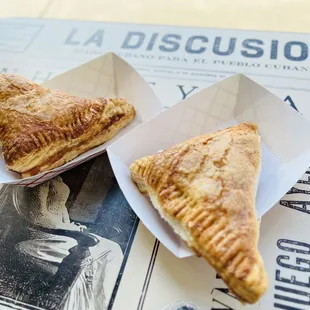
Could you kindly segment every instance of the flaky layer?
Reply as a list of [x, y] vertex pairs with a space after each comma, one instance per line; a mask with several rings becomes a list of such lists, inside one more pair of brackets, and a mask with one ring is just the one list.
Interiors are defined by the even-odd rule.
[[47, 89], [18, 76], [2, 74], [0, 78], [0, 139], [2, 143], [2, 151], [8, 169], [18, 172], [25, 176], [31, 176], [60, 166], [88, 150], [105, 142], [113, 137], [118, 131], [129, 123], [135, 116], [134, 108], [123, 99], [107, 99], [101, 98], [92, 100], [83, 98], [78, 98], [59, 91]]
[[260, 166], [260, 139], [253, 124], [242, 124], [208, 135], [196, 137], [158, 154], [140, 159], [133, 163], [130, 168], [132, 178], [142, 192], [149, 195], [152, 202], [161, 215], [173, 228], [176, 233], [199, 255], [203, 256], [216, 270], [234, 293], [239, 296], [241, 300], [250, 303], [255, 303], [267, 289], [268, 282], [262, 259], [257, 249], [258, 235], [258, 229], [255, 211], [255, 198]]

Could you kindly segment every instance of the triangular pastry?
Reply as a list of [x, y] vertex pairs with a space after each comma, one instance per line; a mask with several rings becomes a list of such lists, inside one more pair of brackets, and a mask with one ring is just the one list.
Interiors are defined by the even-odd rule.
[[131, 176], [141, 192], [149, 196], [154, 206], [175, 231], [199, 256], [203, 256], [216, 270], [231, 290], [239, 297], [242, 302], [255, 303], [267, 289], [268, 281], [263, 262], [257, 247], [258, 239], [258, 225], [255, 209], [255, 199], [260, 169], [260, 138], [257, 133], [255, 124], [244, 123], [214, 133], [193, 138], [155, 155], [142, 158], [136, 161], [130, 166]]
[[127, 125], [135, 116], [135, 109], [123, 99], [107, 99], [103, 98], [93, 99], [78, 98], [56, 90], [48, 89], [16, 75], [0, 74], [0, 139], [2, 146], [2, 153], [8, 169], [18, 172], [24, 177], [31, 176], [60, 166], [71, 160], [90, 149], [103, 143], [112, 138], [119, 130]]

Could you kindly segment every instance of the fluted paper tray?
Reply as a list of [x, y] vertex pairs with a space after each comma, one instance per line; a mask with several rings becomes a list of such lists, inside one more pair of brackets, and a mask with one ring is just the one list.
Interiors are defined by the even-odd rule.
[[0, 159], [0, 183], [11, 184], [33, 187], [66, 171], [102, 153], [110, 145], [120, 137], [148, 119], [158, 114], [162, 109], [161, 105], [150, 86], [130, 65], [113, 53], [109, 53], [64, 73], [44, 83], [43, 86], [64, 91], [72, 95], [88, 98], [109, 97], [121, 97], [126, 99], [129, 103], [133, 105], [136, 111], [136, 117], [130, 124], [119, 132], [114, 138], [99, 146], [79, 156], [61, 167], [40, 174], [32, 177], [23, 178], [18, 174], [7, 170], [3, 158]]
[[248, 121], [258, 125], [258, 131], [261, 137], [262, 157], [262, 168], [260, 176], [256, 200], [256, 208], [258, 216], [265, 214], [296, 183], [299, 178], [307, 169], [310, 163], [310, 145], [309, 141], [310, 123], [300, 114], [277, 97], [261, 86], [243, 75], [236, 75], [213, 85], [188, 98], [141, 125], [111, 145], [107, 151], [117, 180], [128, 202], [142, 221], [155, 236], [162, 243], [173, 253], [178, 257], [186, 257], [193, 254], [173, 232], [171, 228], [162, 220], [148, 198], [142, 195], [131, 180], [128, 167], [135, 160], [141, 157], [153, 154], [197, 135], [210, 133], [237, 123]]

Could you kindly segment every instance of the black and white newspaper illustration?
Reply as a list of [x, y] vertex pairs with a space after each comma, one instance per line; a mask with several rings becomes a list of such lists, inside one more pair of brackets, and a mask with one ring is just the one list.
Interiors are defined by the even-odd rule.
[[106, 154], [99, 157], [61, 175], [34, 188], [4, 185], [0, 188], [0, 211], [1, 215], [0, 246], [1, 255], [0, 262], [1, 283], [0, 288], [0, 305], [15, 309], [56, 309], [76, 310], [92, 309], [97, 310], [107, 309], [109, 302], [117, 292], [116, 282], [120, 281], [122, 266], [126, 261], [138, 222], [137, 218], [122, 195], [115, 179]]

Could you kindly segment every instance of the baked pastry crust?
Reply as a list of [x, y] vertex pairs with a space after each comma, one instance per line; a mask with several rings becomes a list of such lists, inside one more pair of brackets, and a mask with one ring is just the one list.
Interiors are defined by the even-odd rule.
[[191, 139], [155, 155], [142, 158], [134, 162], [130, 167], [131, 176], [141, 192], [149, 196], [154, 206], [180, 237], [195, 251], [198, 256], [203, 256], [216, 270], [231, 290], [239, 297], [242, 302], [256, 303], [266, 290], [268, 285], [268, 280], [262, 259], [257, 248], [259, 229], [255, 209], [255, 199], [260, 169], [260, 138], [257, 133], [255, 124], [243, 123], [208, 135], [204, 135]]
[[127, 125], [135, 117], [135, 109], [123, 99], [107, 99], [103, 98], [93, 99], [78, 98], [59, 91], [45, 88], [24, 78], [14, 75], [0, 74], [0, 138], [2, 145], [2, 153], [8, 169], [18, 172], [24, 177], [32, 176], [60, 166], [92, 148], [102, 144], [116, 135], [119, 130]]

